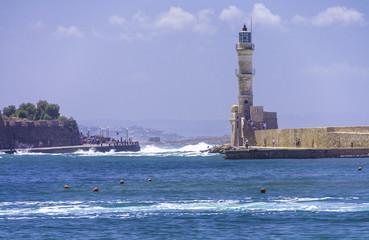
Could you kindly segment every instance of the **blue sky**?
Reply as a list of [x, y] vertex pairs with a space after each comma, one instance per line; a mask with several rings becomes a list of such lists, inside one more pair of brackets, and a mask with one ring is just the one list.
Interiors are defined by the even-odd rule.
[[229, 120], [231, 105], [237, 104], [238, 84], [234, 73], [237, 66], [237, 55], [235, 48], [242, 25], [253, 19], [253, 40], [255, 47], [253, 62], [256, 73], [254, 80], [254, 105], [263, 105], [265, 110], [278, 112], [280, 127], [301, 127], [339, 125], [369, 125], [369, 24], [369, 4], [365, 1], [296, 1], [292, 0], [270, 1], [210, 1], [146, 1], [8, 1], [0, 0], [0, 108], [13, 104], [17, 106], [24, 102], [37, 102], [41, 98], [60, 105], [62, 114], [80, 120], [101, 118], [133, 120], [140, 119], [209, 120]]

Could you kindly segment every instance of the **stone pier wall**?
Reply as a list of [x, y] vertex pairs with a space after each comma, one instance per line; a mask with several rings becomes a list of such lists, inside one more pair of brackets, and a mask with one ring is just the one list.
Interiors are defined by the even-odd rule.
[[[369, 147], [369, 126], [359, 126], [357, 127], [333, 127], [311, 128], [281, 129], [257, 130], [255, 131], [255, 135], [257, 146], [278, 147], [291, 147], [314, 148], [337, 148], [360, 147]], [[274, 139], [274, 145], [272, 144]]]

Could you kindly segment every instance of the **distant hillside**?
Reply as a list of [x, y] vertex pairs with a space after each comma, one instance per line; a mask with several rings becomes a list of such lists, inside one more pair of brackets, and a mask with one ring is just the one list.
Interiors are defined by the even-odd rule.
[[176, 141], [185, 139], [186, 138], [177, 134], [164, 132], [164, 131], [147, 128], [140, 127], [136, 126], [131, 126], [127, 128], [115, 127], [95, 127], [97, 126], [88, 127], [81, 124], [79, 126], [81, 132], [85, 135], [96, 136], [100, 136], [116, 138], [120, 139], [120, 138], [124, 139], [125, 138], [131, 138], [136, 141], [142, 141], [144, 142], [149, 140], [149, 138], [158, 137], [162, 140], [167, 141]]
[[213, 145], [218, 145], [225, 144], [230, 142], [230, 137], [215, 137], [211, 138], [200, 138], [183, 140], [175, 141], [164, 141], [159, 144], [166, 145], [178, 144], [181, 145], [194, 145], [202, 142]]
[[79, 126], [83, 131], [86, 134], [89, 127], [91, 132], [93, 128], [94, 134], [100, 134], [100, 128], [105, 128], [109, 127], [109, 135], [114, 134], [111, 132], [118, 130], [122, 134], [126, 134], [126, 128], [129, 128], [129, 135], [136, 136], [136, 139], [142, 141], [147, 141], [148, 137], [159, 136], [163, 140], [177, 140], [204, 137], [218, 137], [229, 136], [231, 130], [228, 120], [193, 121], [177, 120], [140, 120], [136, 121], [120, 120], [93, 119], [95, 120], [79, 120]]

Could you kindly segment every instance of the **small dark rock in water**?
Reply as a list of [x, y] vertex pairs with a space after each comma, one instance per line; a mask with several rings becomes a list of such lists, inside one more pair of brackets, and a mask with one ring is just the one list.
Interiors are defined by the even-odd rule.
[[233, 148], [229, 145], [231, 144], [225, 144], [221, 145], [218, 145], [213, 147], [209, 149], [209, 153], [219, 153], [224, 154], [226, 150], [230, 150]]

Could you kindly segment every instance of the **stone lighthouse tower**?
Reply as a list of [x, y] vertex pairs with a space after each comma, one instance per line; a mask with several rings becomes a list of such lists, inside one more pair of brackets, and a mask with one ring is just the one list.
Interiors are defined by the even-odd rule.
[[254, 49], [254, 45], [252, 42], [252, 33], [248, 31], [246, 25], [244, 24], [242, 31], [239, 32], [239, 42], [236, 46], [236, 50], [238, 54], [238, 68], [236, 73], [238, 80], [239, 91], [238, 94], [238, 106], [232, 106], [232, 117], [230, 121], [232, 125], [231, 144], [232, 146], [236, 146], [243, 145], [245, 138], [243, 129], [245, 124], [250, 121], [251, 117], [250, 107], [253, 106], [253, 99], [252, 80], [254, 76], [255, 71], [252, 67], [252, 56]]
[[236, 50], [238, 54], [238, 69], [237, 73], [239, 88], [238, 98], [239, 100], [239, 110], [240, 118], [244, 118], [247, 122], [251, 118], [250, 113], [250, 107], [253, 106], [253, 99], [252, 80], [254, 76], [254, 71], [252, 68], [252, 55], [254, 50], [254, 46], [252, 43], [252, 37], [251, 32], [247, 31], [245, 23], [241, 32], [239, 32], [239, 42]]
[[255, 135], [255, 131], [259, 130], [274, 129], [278, 129], [277, 118], [277, 112], [265, 112], [263, 106], [253, 106], [253, 78], [255, 74], [255, 71], [252, 67], [252, 57], [254, 49], [254, 45], [252, 42], [252, 32], [248, 31], [246, 25], [244, 24], [242, 31], [239, 32], [239, 42], [237, 45], [236, 49], [238, 56], [238, 68], [236, 74], [238, 81], [238, 85], [239, 89], [238, 94], [238, 105], [233, 105], [231, 109], [231, 119], [230, 121], [232, 126], [231, 141], [231, 146], [235, 147], [244, 145], [247, 138], [249, 145], [257, 145]]

